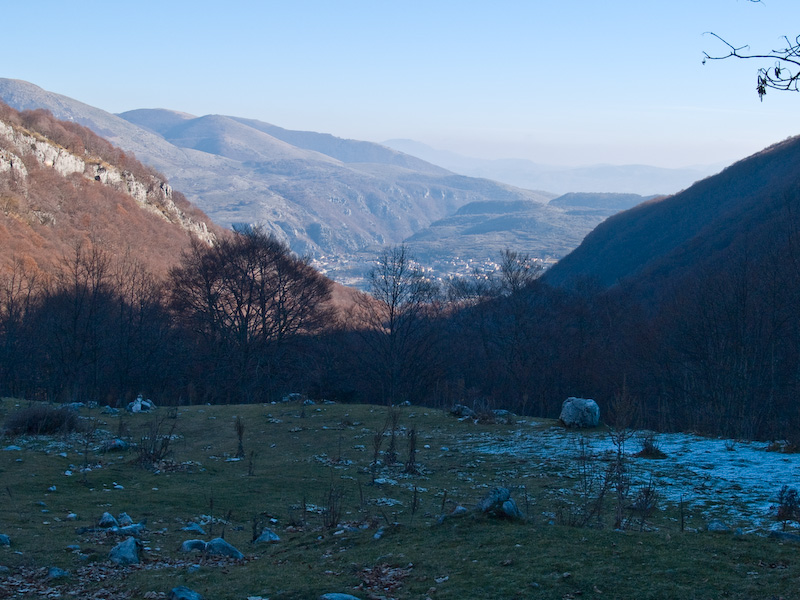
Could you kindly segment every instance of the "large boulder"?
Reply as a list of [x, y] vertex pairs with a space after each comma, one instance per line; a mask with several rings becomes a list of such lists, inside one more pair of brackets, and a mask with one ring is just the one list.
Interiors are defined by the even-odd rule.
[[565, 427], [572, 428], [592, 428], [599, 426], [600, 416], [600, 408], [594, 400], [574, 397], [569, 397], [563, 404], [559, 420]]
[[111, 561], [120, 566], [125, 566], [140, 563], [139, 552], [139, 543], [134, 537], [130, 537], [115, 546], [111, 551], [109, 557]]
[[222, 556], [237, 559], [241, 559], [245, 556], [237, 549], [222, 538], [214, 538], [206, 544], [206, 552], [210, 555]]

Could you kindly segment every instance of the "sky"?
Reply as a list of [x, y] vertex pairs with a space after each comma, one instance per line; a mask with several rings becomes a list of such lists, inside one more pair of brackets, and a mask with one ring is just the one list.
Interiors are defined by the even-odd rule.
[[736, 46], [749, 45], [753, 53], [763, 53], [800, 34], [800, 1], [764, 0], [757, 5], [747, 0], [437, 0], [392, 2], [387, 0], [195, 1], [171, 0], [87, 4], [45, 0], [34, 3], [6, 2], [2, 12], [4, 46], [9, 49], [0, 66], [0, 77], [20, 79], [114, 113], [140, 108], [166, 108], [196, 115], [221, 114], [257, 119], [289, 129], [309, 130], [377, 143], [401, 137], [478, 158], [523, 158], [550, 165], [641, 164], [669, 167], [727, 164], [800, 132], [794, 117], [800, 108], [800, 93], [771, 92], [760, 102], [755, 90], [758, 61], [730, 59], [702, 64], [703, 53], [723, 55], [727, 48], [707, 32], [713, 32]]

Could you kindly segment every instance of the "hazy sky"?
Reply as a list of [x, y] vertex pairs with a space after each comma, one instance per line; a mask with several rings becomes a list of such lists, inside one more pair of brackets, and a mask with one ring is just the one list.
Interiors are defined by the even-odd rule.
[[800, 1], [796, 0], [666, 0], [390, 1], [381, 0], [185, 1], [78, 3], [57, 1], [3, 3], [3, 77], [22, 79], [114, 113], [139, 108], [167, 108], [199, 115], [215, 113], [259, 119], [286, 128], [326, 132], [342, 137], [381, 142], [393, 138], [408, 138], [471, 156], [525, 158], [549, 164], [635, 163], [676, 166], [730, 162], [799, 132], [800, 94], [772, 92], [760, 103], [755, 91], [757, 62], [730, 60], [702, 65], [703, 51], [725, 53], [724, 45], [703, 32], [713, 31], [736, 45], [749, 44], [754, 52], [768, 51], [800, 33]]

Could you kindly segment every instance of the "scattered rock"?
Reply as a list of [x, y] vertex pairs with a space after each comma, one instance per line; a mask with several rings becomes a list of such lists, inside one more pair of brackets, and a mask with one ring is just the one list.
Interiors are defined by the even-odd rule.
[[492, 411], [496, 424], [511, 424], [516, 420], [516, 415], [508, 410], [500, 409], [496, 409]]
[[181, 529], [183, 531], [200, 533], [201, 535], [205, 535], [204, 529], [197, 523], [191, 523], [185, 527]]
[[731, 533], [731, 528], [720, 520], [714, 519], [708, 523], [707, 528], [708, 532], [719, 533]]
[[181, 545], [180, 550], [183, 552], [188, 552], [197, 551], [204, 552], [207, 545], [205, 541], [197, 539], [192, 539], [184, 541]]
[[469, 513], [468, 509], [461, 505], [457, 505], [449, 514], [441, 515], [438, 519], [438, 523], [441, 524], [447, 519], [461, 517], [465, 516]]
[[101, 445], [101, 451], [105, 452], [122, 451], [129, 449], [129, 445], [126, 441], [119, 438], [114, 438], [109, 440], [104, 440]]
[[119, 410], [120, 409], [109, 406], [104, 406], [100, 413], [104, 414], [115, 415], [119, 414]]
[[115, 517], [106, 511], [101, 517], [98, 523], [98, 527], [105, 528], [118, 527], [119, 523]]
[[109, 557], [111, 561], [120, 566], [126, 566], [134, 564], [139, 564], [140, 560], [139, 555], [139, 543], [134, 537], [130, 537], [115, 546], [111, 551]]
[[58, 567], [52, 567], [48, 569], [48, 579], [57, 579], [66, 578], [70, 576], [69, 572]]
[[206, 552], [211, 555], [222, 556], [238, 559], [244, 558], [244, 555], [237, 549], [222, 538], [214, 538], [206, 544]]
[[15, 445], [10, 445], [8, 446], [7, 446], [2, 450], [7, 451], [20, 451], [23, 449], [19, 446]]
[[269, 529], [265, 528], [262, 532], [253, 542], [254, 544], [269, 543], [281, 541], [280, 540], [279, 536]]
[[184, 586], [179, 586], [172, 589], [169, 594], [168, 597], [169, 600], [202, 600], [202, 596], [198, 593]]
[[0, 546], [10, 546], [10, 539], [8, 536], [4, 534], [0, 534]]
[[460, 404], [457, 404], [452, 407], [450, 411], [451, 415], [461, 418], [473, 418], [476, 414], [474, 410], [464, 405]]
[[512, 519], [523, 519], [524, 517], [522, 513], [517, 506], [513, 499], [509, 499], [503, 503], [501, 507], [502, 513], [505, 516]]
[[565, 427], [572, 428], [592, 428], [599, 426], [600, 412], [599, 407], [594, 400], [574, 397], [569, 397], [563, 404], [559, 420]]
[[477, 511], [491, 516], [514, 519], [520, 519], [524, 517], [514, 501], [510, 497], [510, 492], [507, 488], [501, 487], [496, 487], [491, 490], [489, 495], [475, 506]]
[[354, 596], [348, 594], [338, 593], [326, 593], [319, 597], [319, 600], [361, 600]]
[[123, 527], [112, 527], [110, 530], [119, 535], [125, 535], [138, 536], [146, 530], [145, 521], [138, 524], [134, 524]]
[[133, 413], [150, 412], [156, 408], [155, 404], [149, 399], [144, 399], [140, 394], [136, 399], [128, 404], [126, 410], [129, 412]]
[[117, 520], [120, 527], [125, 527], [133, 524], [133, 520], [126, 512], [122, 512], [118, 517]]

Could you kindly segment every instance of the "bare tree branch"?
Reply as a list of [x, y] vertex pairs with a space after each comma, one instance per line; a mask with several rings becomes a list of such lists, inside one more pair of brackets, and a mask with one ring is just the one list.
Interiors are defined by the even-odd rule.
[[[726, 45], [729, 51], [725, 54], [712, 55], [704, 51], [703, 65], [708, 60], [723, 60], [731, 58], [765, 60], [771, 60], [775, 62], [771, 67], [763, 67], [758, 70], [756, 90], [762, 102], [768, 88], [780, 91], [800, 91], [800, 34], [793, 41], [784, 35], [785, 47], [772, 50], [765, 54], [750, 54], [748, 45], [736, 47], [714, 32], [706, 32]], [[754, 3], [760, 3], [760, 0], [749, 0]]]

